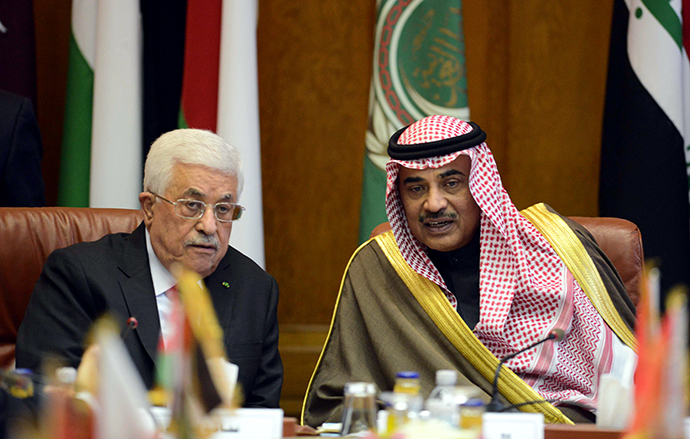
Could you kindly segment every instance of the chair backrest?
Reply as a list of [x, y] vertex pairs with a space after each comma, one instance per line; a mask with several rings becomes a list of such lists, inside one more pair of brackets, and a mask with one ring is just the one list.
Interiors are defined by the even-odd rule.
[[[581, 224], [593, 235], [601, 249], [609, 258], [620, 275], [630, 298], [636, 307], [639, 303], [641, 283], [644, 266], [644, 256], [641, 235], [638, 227], [633, 223], [627, 220], [617, 218], [597, 217], [569, 217], [573, 220]], [[372, 231], [371, 238], [391, 229], [390, 224], [386, 222], [379, 225]]]
[[636, 224], [624, 219], [604, 217], [569, 217], [584, 226], [593, 235], [599, 246], [611, 261], [621, 277], [631, 301], [637, 307], [640, 300], [642, 277], [644, 269], [644, 254], [642, 240], [640, 231]]
[[56, 207], [42, 208], [0, 208], [0, 367], [7, 367], [13, 364], [17, 330], [23, 318], [31, 294], [47, 257], [54, 250], [80, 242], [97, 240], [109, 233], [132, 232], [144, 218], [140, 210], [125, 209], [70, 208]]

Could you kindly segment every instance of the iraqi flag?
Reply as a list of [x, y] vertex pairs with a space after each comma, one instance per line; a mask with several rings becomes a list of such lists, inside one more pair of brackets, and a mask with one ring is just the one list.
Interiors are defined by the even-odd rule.
[[690, 286], [690, 212], [688, 174], [690, 135], [690, 66], [687, 52], [690, 20], [684, 20], [690, 13], [690, 0], [615, 0], [611, 38], [610, 55], [602, 146], [600, 188], [600, 215], [625, 218], [636, 223], [641, 231], [646, 257], [658, 260], [662, 274], [661, 287], [663, 292], [679, 282]]
[[138, 195], [141, 191], [142, 175], [142, 119], [141, 115], [142, 89], [141, 58], [142, 46], [141, 18], [139, 0], [73, 0], [67, 92], [58, 196], [58, 205], [81, 207], [102, 207], [139, 208]]

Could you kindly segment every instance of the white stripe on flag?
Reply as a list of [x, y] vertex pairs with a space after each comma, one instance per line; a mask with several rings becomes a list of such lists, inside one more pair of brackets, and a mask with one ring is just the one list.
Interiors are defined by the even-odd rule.
[[74, 0], [72, 4], [72, 31], [79, 50], [91, 69], [93, 70], [94, 66], [96, 38], [97, 5], [95, 0]]
[[217, 133], [236, 148], [240, 152], [244, 165], [245, 185], [240, 201], [247, 209], [242, 219], [233, 228], [231, 244], [261, 266], [265, 267], [262, 201], [260, 142], [259, 135], [258, 83], [257, 68], [256, 35], [258, 12], [257, 0], [225, 0], [223, 3], [221, 36]]
[[139, 208], [138, 195], [141, 190], [142, 123], [141, 119], [142, 93], [142, 39], [141, 20], [138, 0], [102, 0], [98, 3], [95, 53], [92, 143], [90, 183], [90, 207], [101, 207]]

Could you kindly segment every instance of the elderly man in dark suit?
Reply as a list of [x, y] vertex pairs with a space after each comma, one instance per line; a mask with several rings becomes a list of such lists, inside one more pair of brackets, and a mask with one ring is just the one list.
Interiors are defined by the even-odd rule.
[[39, 130], [31, 101], [27, 98], [0, 90], [0, 206], [7, 207], [32, 207], [45, 206], [44, 184], [41, 171], [42, 145]]
[[238, 203], [243, 181], [240, 157], [235, 149], [212, 132], [187, 129], [165, 133], [152, 146], [145, 164], [144, 190], [139, 197], [145, 221], [131, 234], [113, 234], [91, 243], [82, 243], [56, 251], [49, 257], [34, 291], [18, 334], [16, 355], [18, 367], [37, 369], [45, 353], [55, 351], [76, 367], [83, 356], [83, 339], [94, 319], [107, 311], [123, 321], [133, 315], [139, 323], [135, 333], [127, 337], [126, 345], [147, 386], [152, 386], [159, 337], [168, 337], [170, 301], [166, 293], [176, 282], [170, 271], [176, 263], [200, 274], [208, 288], [223, 331], [225, 348], [229, 360], [239, 366], [238, 380], [245, 392], [245, 407], [278, 407], [283, 376], [282, 363], [279, 355], [277, 314], [278, 288], [275, 280], [252, 261], [228, 245], [232, 226], [244, 210]]

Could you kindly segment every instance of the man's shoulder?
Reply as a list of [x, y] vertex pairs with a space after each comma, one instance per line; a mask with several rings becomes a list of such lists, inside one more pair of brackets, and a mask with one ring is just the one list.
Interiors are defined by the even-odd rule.
[[[568, 217], [561, 214], [552, 207], [545, 203], [541, 203], [546, 210], [548, 212], [554, 215], [562, 220], [569, 228], [573, 230], [580, 240], [592, 241], [595, 246], [597, 246], [596, 241], [589, 230], [584, 226], [578, 222]], [[531, 209], [533, 206], [527, 209]]]
[[24, 105], [30, 104], [31, 101], [27, 98], [4, 90], [0, 90], [0, 108], [14, 113], [18, 112], [20, 108]]
[[236, 276], [247, 279], [270, 281], [274, 281], [274, 277], [269, 274], [253, 260], [238, 250], [231, 246], [229, 246], [226, 254], [217, 268], [215, 273], [224, 272], [229, 272], [232, 276]]
[[232, 246], [228, 246], [228, 249], [223, 259], [225, 261], [240, 265], [245, 269], [253, 271], [260, 271], [265, 273], [265, 271], [252, 259]]
[[386, 243], [397, 247], [391, 230], [372, 238], [359, 246], [353, 253], [347, 267], [347, 271], [380, 271], [389, 268], [391, 264], [382, 248]]
[[133, 233], [115, 233], [111, 234], [107, 234], [100, 238], [94, 241], [85, 241], [76, 243], [53, 251], [50, 256], [54, 258], [69, 254], [75, 257], [88, 259], [95, 258], [94, 261], [102, 261], [110, 255], [119, 255], [130, 240], [133, 240]]

